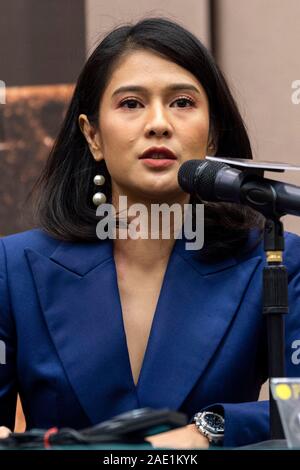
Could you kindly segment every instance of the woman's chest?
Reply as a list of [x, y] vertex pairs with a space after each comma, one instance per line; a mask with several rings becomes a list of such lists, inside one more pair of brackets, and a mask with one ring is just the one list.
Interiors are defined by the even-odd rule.
[[130, 361], [134, 382], [137, 383], [143, 360], [147, 346], [154, 317], [162, 285], [164, 274], [164, 268], [152, 273], [143, 273], [133, 270], [127, 270], [126, 274], [118, 271], [118, 283], [124, 328]]

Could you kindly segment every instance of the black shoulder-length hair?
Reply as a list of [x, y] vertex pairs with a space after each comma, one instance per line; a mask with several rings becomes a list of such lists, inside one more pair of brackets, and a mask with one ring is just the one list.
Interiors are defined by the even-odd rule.
[[[39, 225], [50, 235], [61, 240], [77, 242], [97, 241], [96, 225], [99, 221], [92, 200], [95, 189], [93, 179], [96, 174], [104, 174], [106, 181], [103, 191], [111, 202], [111, 179], [104, 161], [96, 162], [92, 156], [85, 138], [79, 127], [78, 118], [81, 113], [86, 114], [92, 124], [97, 124], [100, 101], [114, 69], [119, 59], [126, 54], [136, 50], [149, 50], [177, 64], [192, 73], [202, 85], [208, 97], [210, 116], [210, 128], [215, 146], [215, 154], [219, 156], [232, 157], [252, 158], [250, 142], [241, 116], [224, 78], [212, 56], [200, 41], [190, 32], [180, 25], [167, 19], [159, 17], [144, 19], [134, 24], [120, 26], [110, 32], [100, 43], [88, 59], [81, 72], [61, 129], [50, 154], [47, 163], [34, 188], [37, 195], [36, 213]], [[255, 227], [262, 231], [263, 219], [258, 213], [249, 208], [229, 203], [207, 203], [203, 201], [205, 205], [205, 238], [204, 251], [210, 258], [221, 258], [230, 256], [245, 246], [250, 230]], [[192, 203], [200, 202], [191, 198]]]

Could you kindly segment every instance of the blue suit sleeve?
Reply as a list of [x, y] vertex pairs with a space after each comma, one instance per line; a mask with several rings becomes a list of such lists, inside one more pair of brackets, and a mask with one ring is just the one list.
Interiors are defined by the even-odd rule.
[[211, 405], [204, 410], [219, 412], [225, 417], [225, 431], [223, 445], [225, 447], [235, 447], [253, 444], [254, 443], [268, 440], [270, 438], [269, 427], [269, 401], [256, 401], [258, 402], [237, 403], [225, 404], [223, 403]]
[[[225, 420], [224, 446], [229, 447], [233, 447], [246, 445], [270, 439], [269, 422], [269, 401], [256, 401], [258, 402], [238, 403], [220, 403], [207, 407], [206, 410], [219, 411], [223, 413]], [[293, 268], [289, 281], [289, 312], [285, 318], [286, 363], [286, 377], [300, 377], [300, 270], [299, 266], [300, 250], [299, 238], [296, 245], [299, 249], [289, 253], [288, 256], [293, 256], [294, 260], [286, 264]]]
[[17, 390], [16, 365], [16, 339], [14, 323], [10, 311], [10, 305], [7, 281], [7, 265], [4, 245], [2, 240], [0, 240], [0, 426], [6, 426], [13, 430], [14, 426]]

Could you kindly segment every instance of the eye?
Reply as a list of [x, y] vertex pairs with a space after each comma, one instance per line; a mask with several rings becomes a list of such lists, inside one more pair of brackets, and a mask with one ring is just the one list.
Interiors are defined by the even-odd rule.
[[174, 103], [178, 103], [179, 106], [176, 107], [185, 108], [187, 103], [191, 106], [193, 106], [195, 104], [193, 100], [190, 98], [184, 97], [180, 97], [173, 102]]
[[[135, 109], [137, 108], [136, 105], [139, 104], [140, 104], [136, 99], [130, 98], [125, 100], [120, 103], [120, 107], [123, 107], [131, 109]], [[126, 105], [128, 106], [123, 106]]]

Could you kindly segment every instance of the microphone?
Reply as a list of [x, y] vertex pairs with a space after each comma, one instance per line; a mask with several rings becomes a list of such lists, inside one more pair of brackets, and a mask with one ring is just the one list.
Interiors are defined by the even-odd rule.
[[232, 167], [220, 161], [200, 160], [189, 160], [182, 164], [178, 173], [178, 182], [180, 186], [185, 192], [198, 195], [202, 200], [210, 202], [230, 202], [247, 205], [264, 214], [265, 215], [269, 214], [270, 203], [280, 217], [287, 214], [300, 216], [300, 188], [294, 185], [265, 178], [257, 173], [252, 169], [243, 171]]

